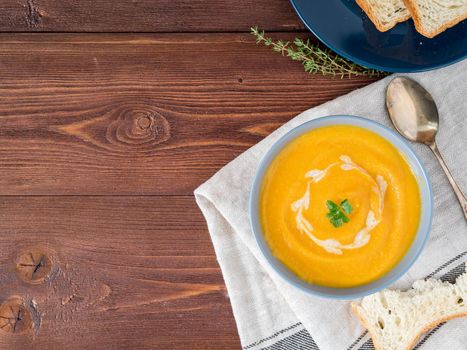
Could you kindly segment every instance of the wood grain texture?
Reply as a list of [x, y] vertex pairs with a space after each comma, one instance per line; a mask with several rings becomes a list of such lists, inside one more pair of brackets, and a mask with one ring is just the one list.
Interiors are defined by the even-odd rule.
[[304, 28], [294, 11], [292, 6], [288, 0], [241, 0], [237, 1], [221, 0], [158, 0], [64, 0], [60, 1], [50, 0], [1, 0], [0, 5], [0, 31], [18, 31], [22, 32], [35, 31], [58, 32], [214, 32], [228, 32], [249, 31], [250, 27], [256, 25], [268, 30], [283, 31], [299, 30]]
[[[0, 197], [0, 284], [0, 348], [7, 349], [236, 349], [240, 347], [224, 284], [203, 219], [192, 197], [81, 197], [24, 196], [20, 197]], [[33, 280], [22, 272], [31, 264], [43, 278]], [[19, 323], [10, 314], [15, 314], [21, 310]], [[37, 267], [42, 258], [44, 264]]]
[[[268, 31], [281, 31], [275, 35], [286, 40], [302, 34], [304, 29], [288, 0], [130, 0], [2, 0], [0, 4], [0, 33], [0, 58], [0, 294], [0, 349], [162, 349], [240, 349], [240, 344], [226, 291], [204, 220], [191, 195], [193, 190], [228, 162], [300, 112], [372, 82], [368, 79], [337, 79], [306, 75], [300, 65], [256, 45], [250, 35], [230, 32], [246, 32], [255, 25]], [[13, 34], [9, 32], [102, 32], [97, 34]], [[108, 34], [104, 32], [148, 32], [185, 34]]]
[[[0, 40], [0, 195], [36, 194], [47, 195], [77, 194], [187, 195], [224, 165], [288, 120], [302, 111], [372, 82], [368, 78], [347, 79], [305, 75], [301, 65], [255, 44], [253, 38], [247, 34], [114, 35], [32, 34], [2, 34]], [[291, 39], [295, 33], [280, 36]]]

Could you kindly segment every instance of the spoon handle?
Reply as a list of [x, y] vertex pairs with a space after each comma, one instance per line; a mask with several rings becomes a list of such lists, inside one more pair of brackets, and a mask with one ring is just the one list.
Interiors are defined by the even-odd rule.
[[431, 149], [441, 165], [454, 191], [462, 208], [466, 221], [467, 219], [467, 200], [465, 196], [454, 179], [441, 154], [439, 151], [437, 146], [435, 142], [431, 143], [433, 144], [429, 144], [430, 149]]

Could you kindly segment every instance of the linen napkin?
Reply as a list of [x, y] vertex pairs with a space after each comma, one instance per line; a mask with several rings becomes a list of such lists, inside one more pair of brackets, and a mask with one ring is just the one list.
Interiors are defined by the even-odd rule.
[[[385, 88], [394, 75], [300, 114], [231, 162], [195, 191], [196, 200], [206, 219], [208, 227], [229, 294], [242, 345], [244, 350], [269, 349], [307, 349], [336, 350], [373, 349], [371, 339], [350, 311], [349, 301], [325, 299], [308, 295], [285, 282], [270, 268], [260, 252], [250, 228], [248, 210], [249, 193], [258, 164], [265, 153], [276, 140], [289, 130], [309, 120], [328, 115], [347, 114], [365, 117], [390, 127], [390, 122], [384, 107]], [[467, 259], [467, 226], [459, 205], [444, 173], [427, 146], [416, 144], [411, 145], [424, 164], [431, 180], [434, 194], [434, 217], [429, 241], [416, 263], [393, 287], [408, 289], [415, 280], [430, 277], [441, 278], [452, 281], [466, 269], [464, 263]], [[439, 147], [461, 188], [467, 190], [467, 60], [435, 71], [407, 75], [419, 82], [433, 95], [440, 112], [440, 128], [437, 140]], [[448, 322], [423, 336], [418, 346], [422, 349], [467, 349], [467, 317]]]

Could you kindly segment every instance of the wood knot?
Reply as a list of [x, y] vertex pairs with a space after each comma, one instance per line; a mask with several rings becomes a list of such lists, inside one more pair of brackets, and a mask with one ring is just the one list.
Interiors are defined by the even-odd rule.
[[170, 137], [170, 126], [167, 120], [161, 115], [154, 111], [143, 108], [139, 109], [122, 110], [118, 118], [110, 123], [107, 132], [107, 139], [113, 143], [117, 142], [121, 144], [130, 145], [134, 147], [150, 147], [167, 141]]
[[27, 7], [28, 11], [26, 16], [26, 20], [27, 24], [31, 27], [34, 27], [39, 25], [41, 21], [41, 18], [43, 15], [42, 11], [39, 10], [35, 0], [27, 0]]
[[52, 126], [53, 129], [63, 134], [70, 135], [79, 138], [87, 143], [91, 143], [96, 146], [114, 152], [123, 152], [126, 156], [132, 148], [139, 152], [143, 150], [153, 151], [156, 146], [169, 140], [171, 136], [171, 130], [169, 122], [160, 113], [156, 112], [152, 106], [146, 105], [130, 106], [125, 104], [120, 106], [118, 105], [104, 113], [104, 115], [78, 121], [71, 124]]
[[15, 296], [9, 298], [0, 305], [0, 329], [5, 332], [14, 333], [21, 333], [29, 329], [33, 329], [33, 325], [32, 316], [30, 310], [26, 307], [24, 302], [22, 298]]
[[16, 270], [19, 277], [26, 282], [33, 284], [37, 284], [42, 283], [45, 279], [50, 273], [52, 268], [52, 261], [48, 253], [41, 249], [36, 247], [29, 249], [17, 257], [16, 262]]
[[149, 128], [151, 128], [152, 120], [153, 122], [153, 117], [149, 115], [143, 115], [136, 119], [138, 125], [142, 130], [146, 130]]

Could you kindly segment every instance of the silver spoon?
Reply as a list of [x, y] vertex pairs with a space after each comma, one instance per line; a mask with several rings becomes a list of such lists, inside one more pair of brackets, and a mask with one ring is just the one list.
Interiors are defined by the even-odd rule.
[[386, 106], [391, 120], [398, 132], [410, 141], [425, 143], [431, 149], [441, 165], [461, 205], [465, 217], [467, 220], [467, 201], [465, 196], [457, 184], [452, 175], [438, 149], [435, 141], [435, 137], [439, 127], [439, 114], [435, 103], [431, 95], [418, 83], [406, 77], [396, 77], [389, 83], [386, 93]]

